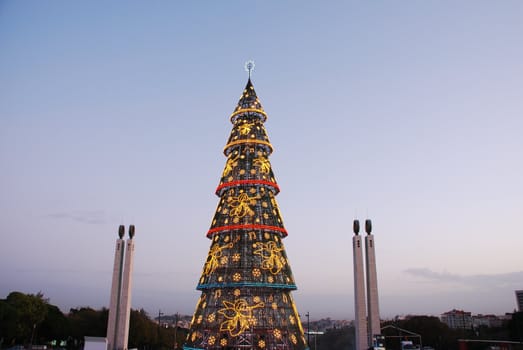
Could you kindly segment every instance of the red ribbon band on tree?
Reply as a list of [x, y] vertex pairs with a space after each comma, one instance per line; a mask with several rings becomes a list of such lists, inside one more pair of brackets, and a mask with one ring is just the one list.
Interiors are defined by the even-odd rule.
[[239, 185], [244, 185], [255, 184], [266, 185], [272, 187], [276, 189], [276, 193], [277, 192], [281, 191], [276, 183], [264, 180], [239, 180], [237, 181], [236, 181], [224, 183], [218, 186], [215, 192], [217, 194], [218, 194], [220, 190], [226, 187], [231, 187]]
[[275, 231], [280, 232], [284, 234], [284, 237], [288, 235], [286, 230], [284, 228], [280, 227], [264, 225], [257, 225], [251, 224], [249, 225], [234, 225], [217, 227], [209, 230], [207, 234], [208, 237], [212, 235], [212, 234], [220, 231], [241, 230], [255, 230], [259, 229], [262, 230]]

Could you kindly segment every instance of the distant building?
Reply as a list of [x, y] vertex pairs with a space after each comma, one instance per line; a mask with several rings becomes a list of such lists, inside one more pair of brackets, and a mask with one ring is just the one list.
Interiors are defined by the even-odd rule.
[[[173, 314], [175, 315], [162, 315], [160, 319], [161, 321], [161, 327], [166, 328], [172, 328], [177, 327], [182, 328], [189, 329], [192, 317], [193, 316], [185, 315]], [[154, 320], [158, 323], [160, 322], [159, 317], [155, 317]]]
[[443, 323], [447, 324], [449, 328], [456, 329], [472, 329], [473, 321], [471, 313], [460, 310], [453, 309], [453, 310], [443, 313], [440, 318]]
[[333, 320], [329, 318], [325, 318], [327, 319], [322, 319], [315, 321], [311, 321], [310, 324], [311, 330], [324, 332], [328, 330], [335, 329], [339, 329], [345, 327], [347, 327], [351, 325], [351, 321], [343, 320]]
[[523, 290], [516, 290], [515, 293], [516, 297], [516, 301], [518, 309], [519, 312], [523, 312]]
[[473, 322], [474, 328], [481, 327], [486, 327], [490, 328], [495, 327], [501, 327], [503, 323], [503, 319], [495, 315], [485, 315], [479, 314], [474, 316], [473, 317]]

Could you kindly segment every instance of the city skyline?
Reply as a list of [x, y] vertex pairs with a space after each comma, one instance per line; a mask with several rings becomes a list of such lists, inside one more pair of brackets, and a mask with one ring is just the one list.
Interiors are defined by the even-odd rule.
[[222, 152], [230, 131], [229, 119], [248, 78], [242, 67], [249, 58], [257, 62], [252, 81], [268, 116], [266, 127], [275, 151], [270, 159], [281, 191], [277, 198], [289, 236], [284, 241], [298, 289], [293, 295], [301, 315], [350, 319], [354, 317], [351, 244], [353, 219], [372, 219], [375, 239], [381, 318], [402, 314], [440, 314], [455, 308], [483, 314], [512, 312], [516, 307], [513, 291], [523, 289], [523, 258], [519, 252], [522, 241], [519, 226], [523, 205], [523, 168], [521, 161], [523, 118], [523, 50], [521, 44], [523, 4], [515, 0], [495, 4], [487, 1], [432, 1], [395, 4], [336, 2], [327, 7], [313, 2], [200, 4], [153, 3], [52, 3], [4, 1], [0, 5], [0, 156], [3, 171], [0, 176], [0, 299], [15, 289], [28, 294], [41, 291], [66, 312], [72, 307], [109, 305], [113, 245], [120, 224], [136, 226], [132, 308], [144, 308], [153, 316], [159, 308], [167, 314], [192, 314], [199, 294], [195, 289], [210, 242], [205, 236], [219, 199], [214, 193], [226, 160]]

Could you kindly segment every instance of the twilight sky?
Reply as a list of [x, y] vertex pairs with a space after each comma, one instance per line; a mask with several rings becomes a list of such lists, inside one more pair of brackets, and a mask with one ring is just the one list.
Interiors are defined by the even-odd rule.
[[114, 246], [119, 224], [136, 224], [136, 250], [132, 307], [156, 312], [192, 314], [199, 294], [195, 289], [210, 243], [206, 234], [219, 199], [213, 194], [226, 161], [222, 151], [232, 127], [229, 119], [248, 78], [242, 67], [249, 58], [256, 61], [253, 84], [269, 118], [265, 125], [275, 150], [270, 160], [282, 193], [277, 197], [289, 236], [283, 241], [299, 289], [294, 294], [300, 314], [309, 311], [312, 317], [353, 318], [352, 219], [372, 218], [376, 243], [381, 315], [385, 318], [401, 314], [440, 314], [455, 307], [476, 313], [504, 313], [515, 309], [514, 289], [523, 289], [523, 154], [523, 3], [519, 1], [426, 1], [345, 1], [341, 2], [265, 1], [138, 2], [1, 1], [0, 10], [0, 299], [15, 290], [30, 293], [41, 291], [64, 311], [81, 306], [108, 306]]

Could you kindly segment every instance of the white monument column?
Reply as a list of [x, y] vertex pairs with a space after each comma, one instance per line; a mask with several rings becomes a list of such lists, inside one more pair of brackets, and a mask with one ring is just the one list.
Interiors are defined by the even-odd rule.
[[120, 301], [122, 276], [124, 258], [125, 242], [123, 239], [124, 233], [124, 225], [119, 225], [119, 239], [116, 240], [115, 256], [113, 270], [109, 309], [107, 331], [107, 346], [108, 350], [114, 350], [117, 338], [116, 334], [117, 334], [116, 326], [118, 322], [118, 318]]
[[352, 242], [353, 242], [353, 257], [354, 279], [355, 317], [355, 350], [367, 350], [368, 346], [367, 323], [365, 301], [365, 290], [364, 271], [362, 249], [362, 243], [361, 236], [359, 236], [360, 225], [358, 220], [354, 220], [353, 227], [354, 234]]
[[367, 297], [368, 315], [369, 346], [372, 346], [373, 336], [381, 334], [379, 310], [378, 293], [377, 277], [376, 264], [375, 251], [374, 236], [371, 234], [372, 230], [372, 221], [367, 219], [365, 223], [365, 228], [367, 235], [365, 238], [366, 258]]
[[116, 344], [116, 350], [127, 350], [128, 348], [129, 323], [130, 319], [131, 297], [132, 278], [134, 255], [134, 243], [133, 238], [135, 233], [135, 229], [134, 225], [130, 225], [129, 230], [129, 238], [127, 241], [124, 269], [120, 302], [117, 330], [118, 340]]

